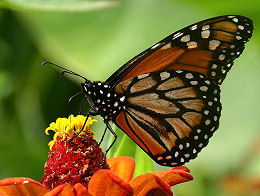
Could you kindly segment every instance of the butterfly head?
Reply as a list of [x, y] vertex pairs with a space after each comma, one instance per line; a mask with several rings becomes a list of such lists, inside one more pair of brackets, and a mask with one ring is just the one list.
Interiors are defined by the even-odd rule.
[[124, 97], [120, 96], [116, 93], [115, 92], [113, 88], [111, 88], [109, 84], [100, 82], [91, 82], [87, 81], [84, 83], [82, 83], [83, 91], [87, 96], [91, 98], [94, 104], [96, 112], [100, 114], [105, 120], [109, 120], [116, 116], [119, 113], [123, 106], [123, 101], [122, 101]]

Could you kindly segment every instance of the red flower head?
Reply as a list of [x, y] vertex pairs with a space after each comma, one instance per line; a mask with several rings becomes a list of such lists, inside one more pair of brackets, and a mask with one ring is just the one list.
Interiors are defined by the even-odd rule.
[[[89, 117], [85, 125], [83, 130], [80, 135], [73, 139], [73, 141], [68, 141], [73, 137], [80, 132], [82, 128], [86, 119], [87, 118], [79, 114], [76, 118], [72, 115], [68, 118], [58, 118], [55, 123], [51, 123], [49, 127], [45, 131], [47, 135], [49, 130], [56, 132], [54, 138], [49, 144], [51, 152], [49, 154], [48, 159], [45, 165], [45, 171], [41, 183], [45, 185], [48, 189], [52, 189], [59, 185], [66, 183], [73, 184], [80, 183], [87, 187], [87, 185], [92, 175], [102, 168], [104, 154], [99, 146], [97, 142], [94, 138], [94, 132], [88, 127], [97, 120], [93, 120]], [[108, 165], [106, 163], [103, 167], [108, 169]]]
[[104, 155], [94, 138], [94, 134], [89, 127], [92, 123], [96, 121], [89, 118], [84, 129], [80, 135], [69, 142], [69, 139], [78, 134], [82, 127], [86, 118], [80, 115], [76, 117], [71, 115], [68, 119], [64, 118], [57, 119], [56, 123], [52, 123], [46, 130], [47, 135], [49, 130], [55, 131], [54, 140], [49, 143], [51, 151], [45, 166], [45, 171], [42, 179], [41, 184], [31, 179], [23, 177], [15, 178], [9, 178], [0, 180], [0, 195], [11, 196], [30, 196], [34, 195], [41, 196], [59, 196], [63, 195], [74, 196], [120, 196], [133, 195], [137, 196], [158, 195], [172, 195], [171, 186], [186, 181], [192, 180], [192, 176], [189, 174], [189, 170], [185, 167], [181, 167], [173, 168], [167, 171], [161, 171], [143, 174], [132, 179], [135, 165], [134, 159], [130, 157], [120, 157], [108, 159], [103, 168], [103, 159]]

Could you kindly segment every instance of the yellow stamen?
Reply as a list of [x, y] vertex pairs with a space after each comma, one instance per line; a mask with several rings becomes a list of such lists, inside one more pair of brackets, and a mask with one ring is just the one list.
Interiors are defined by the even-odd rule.
[[[71, 115], [67, 118], [58, 118], [55, 123], [53, 121], [49, 126], [45, 131], [45, 132], [48, 136], [50, 130], [55, 132], [52, 142], [51, 140], [48, 145], [51, 151], [53, 145], [57, 139], [58, 136], [62, 137], [64, 140], [66, 137], [71, 138], [75, 135], [80, 132], [85, 122], [86, 118], [85, 116], [81, 115], [79, 115], [75, 117], [72, 115]], [[82, 132], [79, 134], [84, 134], [88, 136], [94, 137], [94, 133], [89, 127], [93, 122], [97, 122], [97, 120], [93, 119], [90, 117], [89, 117]]]

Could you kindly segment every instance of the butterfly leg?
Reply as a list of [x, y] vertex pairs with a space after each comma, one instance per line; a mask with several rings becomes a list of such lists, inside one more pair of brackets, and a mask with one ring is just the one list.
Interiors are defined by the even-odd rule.
[[80, 116], [82, 113], [83, 108], [86, 101], [86, 99], [83, 99], [80, 109], [79, 114]]
[[91, 112], [90, 112], [87, 114], [87, 115], [86, 119], [81, 129], [75, 136], [70, 139], [69, 138], [69, 142], [74, 141], [72, 140], [79, 136], [82, 131], [83, 131], [86, 124], [90, 115], [94, 116], [99, 114]]
[[104, 166], [107, 154], [111, 148], [114, 144], [117, 138], [117, 136], [115, 132], [113, 130], [111, 126], [108, 122], [105, 122], [106, 126], [106, 128], [108, 128], [113, 135], [114, 136], [114, 140], [113, 141], [107, 149], [104, 154], [103, 162], [103, 166]]
[[100, 146], [103, 141], [105, 135], [107, 130], [107, 126], [106, 126], [102, 136], [98, 145]]

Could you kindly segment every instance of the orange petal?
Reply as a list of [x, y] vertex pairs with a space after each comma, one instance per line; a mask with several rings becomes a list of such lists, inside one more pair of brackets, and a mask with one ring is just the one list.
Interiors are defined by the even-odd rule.
[[74, 185], [74, 187], [77, 193], [77, 196], [91, 196], [91, 195], [88, 191], [86, 187], [79, 183], [78, 183]]
[[73, 186], [69, 184], [63, 184], [61, 185], [60, 185], [53, 189], [49, 192], [44, 195], [45, 196], [75, 196], [77, 195], [75, 190]]
[[92, 176], [89, 182], [88, 186], [88, 190], [91, 195], [96, 196], [119, 196], [132, 195], [133, 191], [133, 190], [129, 183], [124, 180], [120, 178], [113, 172], [109, 170], [105, 169], [101, 169]]
[[162, 178], [163, 180], [171, 186], [173, 186], [180, 183], [188, 181], [193, 180], [193, 178], [191, 174], [189, 173], [189, 169], [183, 166], [178, 167], [174, 168], [173, 168], [167, 171], [160, 171], [152, 172]]
[[143, 196], [152, 195], [165, 196], [169, 196], [173, 195], [173, 194], [170, 187], [166, 182], [156, 175], [152, 173], [145, 173], [135, 178], [130, 181], [130, 185], [134, 188], [134, 196]]
[[133, 158], [125, 156], [121, 156], [119, 157], [107, 159], [107, 162], [110, 168], [110, 170], [117, 174], [119, 177], [127, 181], [129, 181], [133, 176], [135, 166], [135, 162]]
[[35, 181], [29, 178], [21, 177], [16, 177], [14, 178], [8, 178], [1, 180], [0, 181], [0, 195], [9, 196], [28, 196], [37, 195], [41, 196], [48, 192], [48, 189], [38, 182]]

